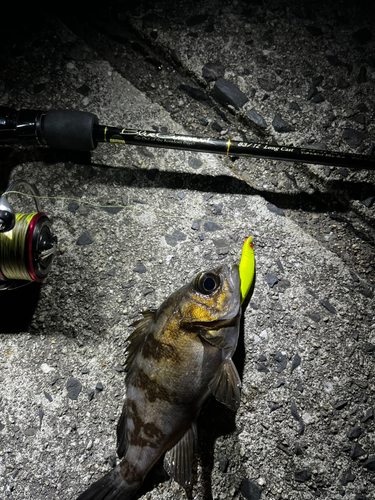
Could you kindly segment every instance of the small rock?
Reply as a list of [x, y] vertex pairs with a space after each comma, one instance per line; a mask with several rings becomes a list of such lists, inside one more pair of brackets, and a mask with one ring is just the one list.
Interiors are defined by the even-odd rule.
[[317, 93], [313, 98], [312, 96], [311, 102], [317, 104], [325, 101], [325, 99], [321, 93]]
[[51, 395], [45, 391], [44, 390], [44, 394], [47, 399], [51, 402], [53, 401], [53, 399]]
[[233, 106], [237, 109], [241, 108], [247, 101], [248, 103], [248, 98], [234, 85], [230, 82], [220, 77], [215, 83], [213, 91], [213, 97], [219, 102], [225, 106], [229, 104]]
[[85, 231], [78, 239], [76, 243], [78, 245], [88, 245], [93, 243], [93, 241], [88, 231]]
[[222, 229], [222, 227], [215, 223], [210, 221], [208, 221], [204, 223], [204, 229], [205, 231], [210, 232], [217, 231]]
[[72, 213], [76, 213], [77, 209], [79, 208], [79, 204], [75, 202], [70, 202], [68, 205], [68, 210]]
[[268, 203], [267, 205], [267, 209], [272, 212], [276, 214], [281, 216], [285, 216], [285, 214], [283, 210], [279, 208], [272, 204]]
[[41, 430], [42, 422], [42, 421], [44, 417], [44, 412], [43, 408], [41, 408], [40, 407], [39, 412], [40, 427], [39, 427]]
[[362, 204], [368, 208], [371, 208], [375, 202], [375, 196], [371, 196], [365, 199], [366, 200], [361, 201]]
[[299, 355], [297, 354], [296, 354], [293, 359], [291, 367], [291, 374], [301, 363], [301, 359]]
[[210, 100], [209, 96], [203, 91], [200, 89], [192, 87], [187, 85], [181, 84], [179, 87], [179, 89], [186, 93], [191, 97], [196, 100], [201, 102], [205, 102]]
[[218, 255], [227, 255], [229, 252], [230, 246], [228, 242], [224, 239], [217, 239], [219, 240], [214, 240], [214, 244], [216, 248]]
[[213, 213], [216, 215], [220, 215], [222, 213], [222, 209], [223, 205], [224, 204], [220, 203], [213, 206]]
[[98, 382], [95, 387], [98, 392], [99, 390], [99, 392], [103, 390], [103, 384], [100, 382]]
[[311, 479], [312, 473], [310, 469], [301, 469], [296, 471], [295, 470], [294, 476], [296, 481], [299, 482], [306, 482]]
[[94, 390], [90, 389], [87, 390], [88, 399], [90, 402], [93, 398], [95, 393]]
[[347, 435], [348, 439], [355, 439], [359, 437], [361, 433], [361, 427], [359, 426], [355, 426], [357, 427], [352, 427], [348, 430]]
[[80, 392], [81, 392], [82, 386], [80, 382], [76, 379], [71, 379], [67, 382], [66, 387], [68, 391], [68, 397], [73, 400], [77, 400]]
[[271, 412], [275, 411], [281, 407], [281, 405], [277, 404], [273, 404], [269, 406], [270, 410], [270, 412]]
[[147, 272], [147, 268], [142, 264], [138, 264], [133, 270], [133, 272], [136, 272], [140, 274], [143, 274]]
[[265, 355], [261, 354], [258, 359], [258, 361], [263, 362], [267, 361], [267, 359]]
[[353, 149], [354, 149], [360, 146], [360, 145], [363, 141], [366, 135], [362, 132], [354, 129], [348, 128], [350, 129], [345, 129], [342, 135], [343, 140]]
[[107, 274], [108, 276], [112, 276], [113, 278], [115, 275], [115, 273], [116, 271], [114, 267], [113, 269], [109, 270]]
[[299, 443], [297, 441], [294, 445], [294, 451], [295, 455], [300, 456], [303, 454], [302, 448], [301, 447]]
[[189, 157], [188, 162], [189, 166], [195, 169], [197, 169], [201, 168], [203, 164], [201, 160], [197, 158], [193, 157]]
[[265, 374], [269, 373], [269, 370], [265, 365], [259, 364], [257, 366], [257, 371], [262, 372], [260, 373], [265, 373]]
[[214, 81], [224, 76], [224, 68], [219, 61], [215, 61], [217, 62], [209, 62], [204, 65], [202, 69], [202, 75], [208, 82], [210, 81]]
[[308, 317], [311, 319], [315, 322], [319, 322], [321, 319], [320, 315], [318, 313], [312, 312], [311, 313], [307, 313]]
[[295, 128], [282, 119], [280, 114], [276, 113], [274, 118], [272, 122], [272, 126], [273, 126], [276, 132], [282, 133], [291, 132], [295, 131]]
[[185, 241], [187, 238], [187, 236], [183, 233], [180, 231], [176, 229], [172, 234], [173, 235], [165, 235], [165, 240], [168, 245], [173, 247], [177, 246], [180, 242]]
[[375, 471], [375, 455], [372, 455], [374, 456], [370, 456], [363, 464], [363, 467], [371, 471]]
[[274, 360], [276, 364], [275, 371], [278, 373], [280, 373], [286, 368], [287, 364], [287, 359], [286, 355], [285, 355], [280, 352], [279, 352], [275, 355]]
[[300, 381], [297, 381], [296, 390], [297, 390], [302, 393], [303, 391], [303, 387]]
[[273, 83], [267, 80], [262, 78], [258, 78], [258, 83], [259, 85], [262, 89], [267, 91], [270, 92], [274, 91], [276, 89], [276, 85]]
[[270, 273], [269, 272], [266, 276], [267, 283], [270, 288], [274, 288], [272, 287], [277, 283], [278, 283], [278, 277]]
[[352, 472], [351, 469], [346, 470], [348, 471], [343, 472], [342, 477], [341, 475], [340, 481], [343, 486], [347, 486], [348, 483], [354, 481], [356, 477]]
[[199, 230], [200, 228], [200, 221], [198, 220], [194, 220], [191, 226], [191, 229], [195, 230]]
[[336, 410], [340, 410], [344, 408], [347, 404], [347, 401], [340, 401], [336, 402], [333, 406]]
[[350, 85], [343, 77], [340, 77], [338, 80], [337, 84], [338, 88], [343, 90], [347, 89]]
[[312, 86], [308, 91], [307, 100], [311, 100], [318, 92], [318, 91], [315, 86]]
[[276, 263], [281, 273], [282, 272], [283, 274], [284, 270], [283, 266], [282, 264], [279, 258], [278, 260], [277, 258]]
[[254, 110], [248, 110], [246, 114], [249, 119], [257, 126], [263, 129], [267, 127], [267, 125], [263, 117], [260, 115]]
[[350, 456], [353, 460], [365, 455], [366, 453], [364, 449], [357, 443], [354, 443], [354, 444], [350, 452]]
[[89, 87], [85, 84], [83, 84], [83, 85], [76, 89], [76, 91], [85, 97], [87, 97], [88, 96], [90, 91], [90, 87]]
[[295, 110], [296, 111], [300, 111], [301, 109], [297, 102], [292, 101], [289, 106], [289, 109]]
[[255, 483], [248, 479], [243, 479], [241, 485], [241, 493], [243, 497], [247, 500], [259, 500], [261, 497], [262, 490]]
[[216, 122], [213, 122], [211, 125], [212, 130], [219, 132], [220, 132], [224, 129]]
[[336, 314], [336, 309], [331, 305], [327, 299], [324, 299], [320, 301], [320, 304], [326, 309], [333, 314]]
[[361, 422], [366, 423], [368, 420], [373, 419], [374, 419], [374, 411], [372, 407], [370, 407], [366, 412], [364, 416], [361, 420]]
[[365, 344], [365, 348], [366, 352], [370, 353], [375, 352], [375, 344], [373, 344], [368, 342]]
[[228, 459], [224, 454], [220, 453], [218, 454], [219, 468], [222, 473], [225, 473], [227, 470], [229, 464], [229, 460]]
[[316, 87], [320, 85], [323, 81], [324, 80], [324, 76], [320, 75], [312, 79], [312, 82], [313, 86], [317, 86]]

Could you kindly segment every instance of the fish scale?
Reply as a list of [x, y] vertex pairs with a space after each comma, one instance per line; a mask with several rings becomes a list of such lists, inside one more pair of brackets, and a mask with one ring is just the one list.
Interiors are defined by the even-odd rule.
[[129, 337], [126, 383], [127, 394], [122, 413], [117, 429], [118, 453], [121, 463], [79, 496], [78, 500], [130, 500], [141, 485], [145, 476], [159, 458], [164, 454], [164, 467], [169, 475], [185, 488], [190, 483], [192, 463], [196, 449], [197, 435], [196, 422], [203, 403], [210, 394], [234, 410], [238, 408], [240, 396], [240, 380], [232, 359], [238, 340], [241, 312], [241, 292], [238, 266], [223, 265], [216, 269], [201, 273], [191, 282], [175, 292], [163, 302], [157, 311], [143, 313], [143, 318], [132, 325], [136, 328]]

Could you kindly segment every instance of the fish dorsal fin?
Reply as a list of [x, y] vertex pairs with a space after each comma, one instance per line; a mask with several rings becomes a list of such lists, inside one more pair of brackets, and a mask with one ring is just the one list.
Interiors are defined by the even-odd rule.
[[145, 311], [147, 312], [142, 312], [143, 318], [134, 322], [131, 326], [136, 328], [130, 335], [127, 339], [130, 343], [127, 349], [126, 369], [129, 370], [131, 367], [132, 362], [140, 347], [144, 342], [146, 337], [150, 331], [153, 324], [154, 323], [155, 311]]
[[223, 364], [221, 370], [218, 370], [211, 382], [209, 384], [209, 389], [218, 401], [224, 404], [234, 411], [238, 409], [240, 402], [240, 392], [241, 382], [236, 367], [231, 359], [227, 359]]
[[164, 467], [169, 476], [185, 488], [190, 484], [192, 469], [192, 464], [196, 448], [197, 436], [197, 431], [196, 424], [194, 421], [191, 426], [177, 444], [165, 454], [164, 463]]

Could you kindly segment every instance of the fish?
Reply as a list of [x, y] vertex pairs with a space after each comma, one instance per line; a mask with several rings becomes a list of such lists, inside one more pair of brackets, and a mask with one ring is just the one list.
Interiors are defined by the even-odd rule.
[[203, 404], [210, 395], [236, 412], [240, 402], [240, 378], [232, 359], [238, 342], [240, 322], [242, 312], [239, 267], [224, 264], [212, 270], [200, 272], [193, 280], [170, 295], [156, 311], [143, 312], [143, 317], [132, 325], [135, 329], [130, 335], [125, 370], [126, 397], [117, 429], [117, 452], [121, 462], [79, 496], [77, 500], [129, 500], [135, 495], [147, 474], [160, 457], [164, 454], [164, 467], [170, 477], [185, 488], [191, 483], [192, 463], [197, 447], [197, 419]]

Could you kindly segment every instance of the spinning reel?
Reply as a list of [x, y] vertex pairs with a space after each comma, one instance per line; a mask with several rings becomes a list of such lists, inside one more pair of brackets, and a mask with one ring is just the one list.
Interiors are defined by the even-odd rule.
[[[0, 290], [17, 288], [32, 282], [42, 282], [47, 276], [51, 268], [53, 259], [57, 250], [57, 237], [53, 235], [51, 221], [41, 210], [38, 198], [39, 194], [36, 188], [24, 180], [15, 180], [7, 189], [0, 198]], [[16, 194], [16, 188], [35, 199], [36, 212], [30, 213], [15, 213], [8, 199], [11, 195]]]

